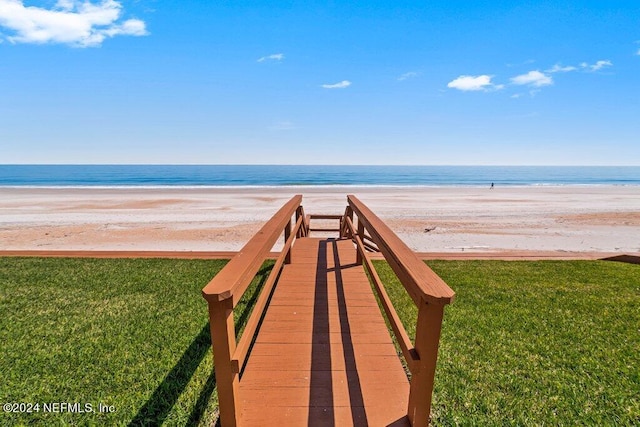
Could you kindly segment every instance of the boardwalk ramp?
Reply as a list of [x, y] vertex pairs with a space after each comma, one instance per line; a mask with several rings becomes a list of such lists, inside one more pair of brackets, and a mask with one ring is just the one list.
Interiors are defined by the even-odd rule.
[[[221, 426], [415, 426], [428, 424], [438, 345], [444, 305], [453, 300], [454, 292], [403, 244], [388, 227], [354, 196], [348, 196], [344, 215], [305, 215], [300, 196], [295, 196], [282, 208], [202, 291], [208, 302], [221, 421]], [[418, 320], [415, 343], [409, 339], [368, 256], [373, 251], [381, 251], [418, 307]], [[240, 340], [235, 337], [233, 309], [275, 243], [284, 234], [285, 244], [262, 290]], [[332, 229], [313, 229], [310, 224], [313, 219], [335, 220], [339, 225]], [[410, 383], [386, 324], [391, 327], [412, 378]], [[313, 237], [317, 233], [335, 232], [336, 237]]]

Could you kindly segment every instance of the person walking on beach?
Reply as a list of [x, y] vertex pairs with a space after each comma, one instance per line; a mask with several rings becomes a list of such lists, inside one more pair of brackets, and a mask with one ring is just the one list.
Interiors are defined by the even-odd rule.
[[492, 182], [490, 186], [490, 189], [493, 189], [494, 187], [494, 183]]

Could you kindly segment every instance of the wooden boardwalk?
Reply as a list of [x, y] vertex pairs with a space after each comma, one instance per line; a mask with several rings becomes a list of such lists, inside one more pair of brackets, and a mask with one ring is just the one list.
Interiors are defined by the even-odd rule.
[[[372, 212], [354, 196], [348, 196], [344, 215], [305, 215], [300, 196], [295, 196], [281, 208], [202, 291], [208, 304], [221, 427], [245, 426], [426, 426], [429, 422], [432, 393], [444, 306], [453, 300], [455, 293], [432, 271]], [[418, 312], [415, 340], [409, 338], [371, 261], [374, 252], [382, 254], [415, 304]], [[236, 338], [234, 309], [275, 244], [283, 236], [285, 242], [268, 277], [262, 287], [241, 337]], [[339, 221], [336, 228], [311, 228], [310, 221], [318, 219]], [[388, 323], [412, 377], [409, 381], [391, 337]], [[312, 237], [315, 231], [337, 233], [336, 238]]]
[[355, 426], [378, 425], [408, 426], [407, 413], [409, 383], [362, 265], [356, 264], [356, 248], [350, 239], [323, 239], [306, 237], [298, 239], [292, 251], [291, 263], [285, 266], [266, 313], [240, 383], [240, 425], [309, 426]]

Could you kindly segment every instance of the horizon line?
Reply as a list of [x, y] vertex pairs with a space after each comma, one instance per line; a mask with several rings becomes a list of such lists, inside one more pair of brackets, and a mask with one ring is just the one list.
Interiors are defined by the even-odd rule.
[[298, 166], [343, 167], [383, 166], [386, 167], [640, 167], [640, 164], [384, 164], [380, 163], [362, 164], [334, 164], [312, 163], [0, 163], [0, 167], [5, 166]]

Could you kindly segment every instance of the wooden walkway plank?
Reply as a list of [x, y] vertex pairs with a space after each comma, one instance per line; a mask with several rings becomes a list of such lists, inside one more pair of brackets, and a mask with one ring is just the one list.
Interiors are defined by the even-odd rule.
[[363, 268], [356, 264], [356, 250], [351, 240], [301, 238], [296, 241], [291, 254], [291, 264], [285, 266], [273, 295], [240, 381], [240, 426], [266, 426], [297, 425], [325, 426], [408, 425], [407, 412], [409, 384]]

